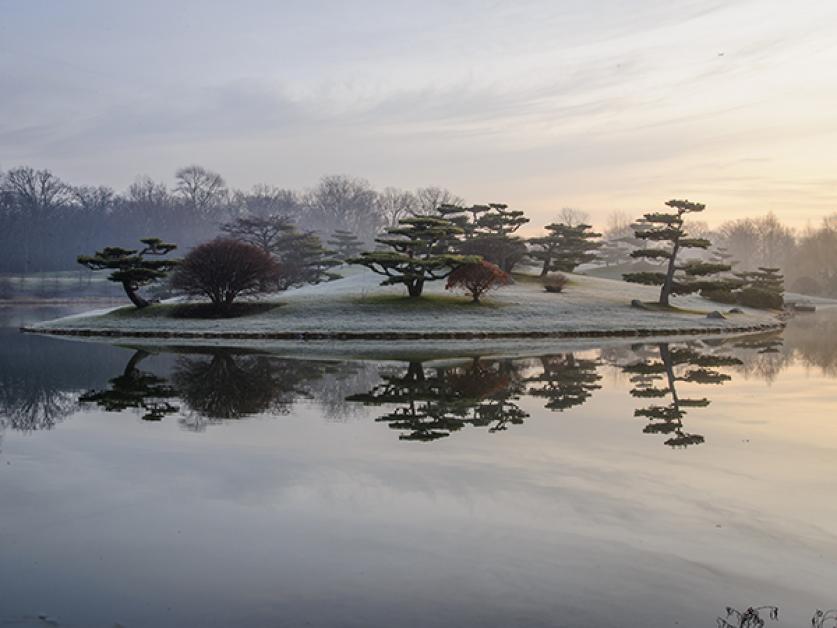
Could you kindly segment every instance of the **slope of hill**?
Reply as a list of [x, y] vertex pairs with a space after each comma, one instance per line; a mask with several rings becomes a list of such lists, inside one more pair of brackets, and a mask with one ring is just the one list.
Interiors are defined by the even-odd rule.
[[344, 337], [486, 337], [540, 335], [644, 335], [682, 332], [759, 330], [779, 325], [774, 313], [751, 310], [721, 318], [706, 318], [706, 312], [724, 307], [693, 296], [676, 298], [677, 309], [656, 311], [630, 307], [631, 300], [653, 301], [658, 294], [655, 288], [575, 274], [562, 294], [546, 293], [537, 277], [519, 276], [513, 285], [486, 296], [483, 304], [472, 304], [466, 297], [445, 292], [443, 282], [428, 283], [423, 298], [407, 299], [401, 287], [380, 287], [380, 277], [363, 270], [336, 281], [264, 296], [254, 314], [233, 318], [185, 318], [178, 314], [184, 305], [175, 299], [139, 311], [129, 307], [95, 311], [40, 324], [31, 331], [113, 336], [246, 337], [291, 338]]

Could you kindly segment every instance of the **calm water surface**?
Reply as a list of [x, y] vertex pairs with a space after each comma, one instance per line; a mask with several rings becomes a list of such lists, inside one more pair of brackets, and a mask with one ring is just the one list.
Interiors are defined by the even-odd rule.
[[796, 318], [783, 334], [742, 339], [618, 345], [524, 359], [471, 358], [444, 362], [303, 360], [244, 350], [131, 348], [20, 335], [16, 325], [65, 311], [0, 308], [0, 565], [0, 626], [181, 626], [713, 626], [725, 606], [779, 605], [782, 626], [807, 626], [814, 609], [837, 607], [837, 310]]

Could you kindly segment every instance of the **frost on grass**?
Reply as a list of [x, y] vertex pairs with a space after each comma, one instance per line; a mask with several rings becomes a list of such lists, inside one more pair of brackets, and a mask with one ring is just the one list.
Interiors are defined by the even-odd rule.
[[121, 308], [100, 310], [41, 324], [41, 328], [175, 332], [237, 332], [248, 333], [309, 332], [330, 333], [353, 332], [496, 332], [541, 332], [608, 331], [643, 329], [722, 329], [776, 323], [771, 313], [747, 309], [726, 319], [709, 319], [704, 315], [719, 306], [697, 296], [677, 297], [673, 304], [683, 311], [649, 311], [629, 307], [632, 299], [652, 301], [659, 295], [656, 288], [582, 275], [570, 275], [568, 285], [560, 295], [546, 293], [538, 277], [517, 275], [513, 284], [487, 297], [483, 304], [472, 304], [469, 298], [446, 294], [443, 285], [429, 284], [421, 298], [408, 299], [400, 286], [381, 287], [378, 275], [365, 271], [351, 272], [344, 279], [262, 296], [258, 302], [280, 305], [243, 317], [227, 319], [195, 319], [172, 316], [177, 299], [144, 309], [142, 316], [135, 316]]

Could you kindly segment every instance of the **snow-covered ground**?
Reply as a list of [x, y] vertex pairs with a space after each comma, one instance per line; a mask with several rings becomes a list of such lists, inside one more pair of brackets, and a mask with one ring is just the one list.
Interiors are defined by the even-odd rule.
[[[700, 312], [679, 312], [649, 311], [631, 307], [630, 300], [654, 301], [658, 295], [658, 288], [581, 275], [571, 275], [571, 282], [561, 294], [547, 293], [534, 278], [518, 280], [515, 284], [488, 294], [481, 305], [470, 304], [465, 296], [455, 296], [444, 290], [444, 281], [426, 283], [425, 293], [429, 298], [416, 301], [407, 299], [402, 286], [380, 287], [380, 276], [364, 270], [350, 271], [344, 279], [266, 296], [262, 300], [276, 303], [278, 307], [259, 314], [229, 319], [190, 319], [155, 316], [153, 307], [139, 315], [121, 308], [93, 311], [36, 325], [39, 330], [104, 331], [113, 336], [115, 332], [192, 333], [286, 334], [291, 333], [331, 334], [350, 333], [484, 333], [488, 334], [602, 332], [649, 330], [731, 330], [777, 323], [774, 313], [747, 309], [741, 314], [731, 314], [725, 319], [709, 319], [704, 313], [714, 310], [727, 311], [730, 307], [713, 303], [696, 296], [678, 297], [673, 302], [677, 307]], [[156, 307], [162, 312], [166, 304]]]

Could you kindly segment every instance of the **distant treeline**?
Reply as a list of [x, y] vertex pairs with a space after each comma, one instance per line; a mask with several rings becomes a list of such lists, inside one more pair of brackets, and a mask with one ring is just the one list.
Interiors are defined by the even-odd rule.
[[364, 179], [342, 176], [325, 176], [312, 189], [299, 191], [259, 184], [249, 191], [230, 189], [220, 175], [199, 166], [189, 166], [176, 171], [173, 187], [141, 175], [126, 191], [119, 193], [106, 186], [75, 185], [65, 182], [48, 170], [19, 167], [0, 173], [0, 273], [26, 273], [77, 269], [76, 256], [111, 245], [133, 247], [141, 237], [159, 236], [176, 243], [182, 251], [219, 234], [220, 225], [244, 214], [285, 216], [303, 230], [329, 236], [337, 230], [350, 231], [369, 243], [379, 231], [409, 213], [430, 213], [441, 203], [462, 203], [461, 199], [444, 189], [432, 187], [409, 191], [392, 188], [376, 190]]
[[[463, 199], [445, 189], [430, 186], [411, 191], [388, 187], [378, 191], [365, 179], [339, 175], [325, 176], [310, 190], [285, 189], [263, 184], [246, 191], [229, 188], [221, 175], [197, 165], [176, 170], [172, 186], [141, 176], [121, 194], [106, 186], [71, 185], [47, 170], [19, 167], [0, 173], [0, 274], [44, 272], [78, 269], [76, 255], [111, 245], [133, 247], [141, 237], [158, 236], [177, 244], [182, 252], [219, 234], [219, 226], [243, 215], [282, 215], [303, 231], [316, 232], [325, 242], [336, 230], [351, 232], [370, 245], [376, 234], [408, 214], [434, 214], [439, 205], [464, 203]], [[786, 226], [774, 214], [726, 222], [716, 229], [693, 220], [686, 226], [692, 237], [707, 237], [713, 244], [714, 254], [735, 263], [735, 269], [752, 269], [762, 266], [782, 268], [788, 290], [837, 297], [837, 212], [813, 226], [798, 231]], [[613, 211], [604, 230], [605, 245], [599, 252], [599, 261], [605, 264], [631, 264], [629, 253], [637, 244], [633, 229], [636, 216]], [[561, 223], [586, 222], [585, 212], [564, 209], [555, 219]]]
[[[797, 230], [783, 224], [772, 212], [759, 217], [739, 219], [725, 222], [715, 229], [699, 221], [688, 221], [687, 227], [690, 236], [705, 238], [711, 241], [713, 245], [710, 255], [732, 264], [734, 270], [753, 269], [764, 267], [780, 268], [785, 276], [785, 285], [788, 290], [807, 294], [837, 297], [837, 212], [826, 217], [818, 224]], [[634, 239], [634, 217], [622, 212], [612, 212], [603, 236], [609, 244], [621, 245], [612, 261], [624, 261], [623, 252], [637, 243]], [[610, 247], [605, 247], [605, 252], [611, 251]]]

